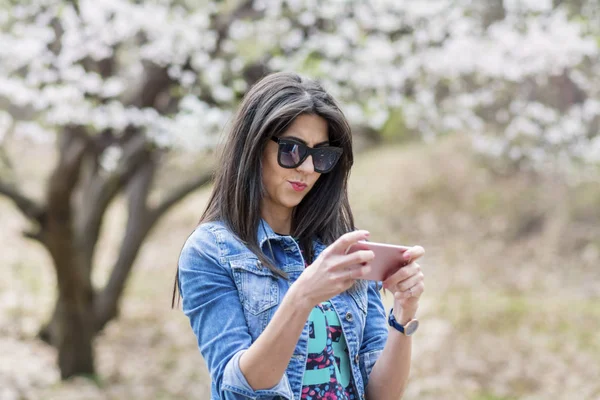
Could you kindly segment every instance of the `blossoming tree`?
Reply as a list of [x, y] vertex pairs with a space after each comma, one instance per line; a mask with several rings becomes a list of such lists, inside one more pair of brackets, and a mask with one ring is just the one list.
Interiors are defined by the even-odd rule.
[[[390, 122], [429, 138], [441, 132], [469, 131], [480, 149], [494, 154], [537, 161], [553, 154], [594, 163], [600, 158], [599, 119], [600, 63], [594, 63], [598, 56], [599, 18], [595, 0], [567, 2], [490, 0], [480, 2], [440, 0], [418, 1], [379, 0], [370, 2], [299, 0], [159, 0], [142, 2], [126, 0], [27, 0], [0, 4], [0, 144], [22, 136], [56, 142], [59, 157], [46, 183], [45, 195], [39, 200], [26, 193], [12, 174], [6, 156], [0, 157], [0, 190], [32, 224], [25, 234], [48, 250], [54, 265], [59, 289], [55, 310], [39, 336], [58, 348], [61, 377], [94, 372], [92, 340], [118, 313], [119, 301], [140, 246], [160, 217], [187, 194], [210, 181], [209, 171], [192, 171], [187, 179], [163, 190], [158, 202], [149, 198], [168, 152], [174, 149], [201, 152], [215, 146], [216, 138], [236, 104], [251, 84], [270, 71], [293, 70], [318, 78], [340, 102], [352, 123], [377, 131]], [[91, 283], [94, 254], [106, 210], [119, 193], [127, 197], [127, 223], [118, 256], [105, 287], [96, 290]]]

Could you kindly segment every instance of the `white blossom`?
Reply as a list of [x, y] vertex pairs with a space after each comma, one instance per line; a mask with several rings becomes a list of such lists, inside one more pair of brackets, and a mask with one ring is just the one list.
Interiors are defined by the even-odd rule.
[[16, 136], [19, 137], [41, 143], [51, 143], [54, 139], [54, 135], [53, 131], [45, 128], [39, 124], [35, 122], [27, 121], [18, 121], [15, 125], [14, 131]]
[[[214, 134], [220, 132], [248, 85], [243, 77], [246, 66], [263, 61], [273, 70], [294, 70], [321, 80], [328, 91], [339, 100], [351, 122], [379, 129], [388, 121], [391, 112], [401, 112], [406, 127], [430, 139], [440, 132], [469, 131], [477, 148], [490, 155], [540, 160], [563, 154], [590, 162], [599, 160], [598, 132], [590, 132], [600, 117], [599, 13], [592, 0], [583, 4], [582, 18], [572, 18], [567, 7], [554, 7], [551, 0], [505, 0], [506, 16], [487, 27], [482, 24], [481, 5], [467, 0], [375, 0], [367, 2], [300, 0], [255, 0], [252, 5], [257, 14], [241, 16], [232, 22], [216, 53], [217, 33], [210, 27], [214, 15], [222, 16], [232, 8], [230, 2], [189, 2], [176, 5], [169, 2], [136, 2], [128, 0], [80, 0], [78, 13], [70, 3], [49, 1], [14, 5], [9, 13], [0, 13], [0, 100], [8, 101], [14, 107], [34, 110], [36, 126], [19, 124], [19, 130], [30, 137], [58, 130], [66, 124], [79, 123], [95, 131], [111, 128], [117, 135], [129, 124], [140, 127], [161, 146], [204, 148], [214, 144]], [[149, 66], [166, 69], [172, 82], [169, 93], [176, 107], [166, 112], [131, 106], [130, 99], [143, 86]], [[556, 83], [571, 85], [572, 104], [557, 106], [563, 99], [548, 100], [544, 97]], [[107, 76], [84, 65], [93, 61], [113, 61], [113, 71]], [[56, 17], [62, 28], [59, 39], [49, 23]], [[61, 46], [50, 46], [57, 39]]]

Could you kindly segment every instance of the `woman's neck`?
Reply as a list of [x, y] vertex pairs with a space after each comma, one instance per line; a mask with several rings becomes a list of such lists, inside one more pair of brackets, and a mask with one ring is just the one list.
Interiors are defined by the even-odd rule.
[[283, 210], [274, 210], [271, 208], [263, 208], [261, 212], [261, 217], [267, 222], [274, 232], [276, 232], [280, 234], [289, 235], [291, 232], [292, 210], [288, 209]]

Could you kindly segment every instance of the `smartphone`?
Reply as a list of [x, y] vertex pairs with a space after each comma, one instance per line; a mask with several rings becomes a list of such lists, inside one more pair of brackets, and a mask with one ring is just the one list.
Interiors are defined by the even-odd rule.
[[358, 243], [351, 246], [346, 250], [346, 255], [359, 250], [373, 250], [375, 257], [370, 263], [371, 271], [360, 279], [366, 280], [383, 281], [402, 267], [408, 264], [409, 260], [403, 259], [403, 253], [411, 247], [404, 246], [364, 241], [359, 241]]

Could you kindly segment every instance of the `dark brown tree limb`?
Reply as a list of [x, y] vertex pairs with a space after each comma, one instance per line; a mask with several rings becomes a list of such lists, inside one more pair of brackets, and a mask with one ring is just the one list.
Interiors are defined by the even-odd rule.
[[158, 113], [162, 113], [164, 107], [161, 106], [158, 101], [160, 94], [168, 90], [168, 89], [174, 82], [169, 76], [166, 67], [159, 66], [150, 62], [144, 63], [146, 76], [144, 84], [141, 87], [141, 92], [135, 98], [133, 105], [140, 108], [146, 108], [151, 107], [156, 109]]
[[[62, 282], [70, 281], [74, 275], [79, 275], [77, 268], [78, 260], [68, 260], [71, 262], [56, 262], [65, 258], [65, 253], [76, 253], [76, 245], [72, 222], [72, 198], [79, 176], [82, 162], [89, 142], [84, 127], [72, 126], [64, 129], [59, 138], [59, 160], [48, 181], [47, 196], [47, 212], [45, 229], [48, 234], [48, 241], [47, 246], [50, 253], [55, 260], [59, 288]], [[83, 285], [85, 278], [78, 276], [75, 280]], [[69, 285], [69, 290], [77, 291], [76, 284], [72, 287]], [[56, 241], [51, 238], [56, 235]]]
[[167, 211], [173, 206], [194, 191], [207, 184], [212, 181], [212, 173], [208, 172], [208, 171], [193, 178], [188, 181], [183, 183], [178, 187], [170, 191], [160, 203], [151, 211], [152, 219], [157, 220]]
[[25, 217], [38, 223], [41, 223], [44, 215], [44, 207], [32, 199], [23, 194], [21, 190], [14, 185], [9, 184], [0, 180], [0, 195], [4, 195], [12, 201]]
[[59, 138], [59, 160], [48, 181], [47, 204], [48, 206], [44, 229], [44, 233], [47, 237], [46, 246], [54, 261], [60, 294], [68, 301], [78, 299], [78, 294], [92, 288], [89, 277], [78, 268], [82, 261], [78, 255], [76, 237], [73, 231], [72, 198], [78, 179], [83, 159], [89, 142], [84, 127], [71, 126], [65, 128]]
[[119, 256], [114, 266], [108, 284], [97, 297], [96, 305], [96, 327], [99, 332], [112, 319], [118, 315], [118, 303], [134, 261], [143, 242], [155, 224], [169, 209], [195, 190], [203, 186], [211, 181], [212, 174], [207, 172], [182, 184], [177, 188], [171, 191], [156, 207], [149, 209], [147, 205], [147, 199], [149, 192], [151, 181], [154, 175], [154, 165], [151, 169], [149, 164], [145, 164], [141, 171], [137, 173], [129, 185], [129, 217]]
[[100, 331], [112, 319], [118, 315], [118, 304], [124, 289], [126, 281], [141, 246], [153, 224], [150, 218], [147, 203], [148, 198], [155, 173], [155, 164], [150, 158], [138, 169], [127, 185], [128, 203], [128, 218], [119, 254], [106, 285], [98, 295], [95, 302], [96, 330]]
[[136, 134], [124, 145], [123, 154], [115, 170], [108, 172], [96, 171], [84, 191], [77, 222], [78, 235], [82, 240], [83, 250], [87, 259], [92, 260], [94, 251], [99, 235], [104, 215], [108, 207], [117, 194], [121, 191], [136, 170], [148, 156], [147, 142], [143, 134]]
[[68, 212], [70, 211], [70, 202], [73, 191], [77, 183], [80, 173], [80, 167], [86, 151], [90, 143], [89, 139], [84, 128], [80, 126], [69, 126], [64, 128], [63, 132], [59, 136], [59, 160], [54, 171], [49, 178], [48, 195], [48, 208], [54, 211], [61, 210]]
[[23, 236], [29, 239], [37, 241], [43, 244], [44, 242], [43, 232], [40, 230], [27, 230], [23, 232]]

